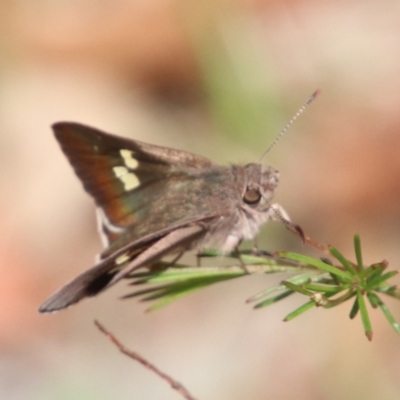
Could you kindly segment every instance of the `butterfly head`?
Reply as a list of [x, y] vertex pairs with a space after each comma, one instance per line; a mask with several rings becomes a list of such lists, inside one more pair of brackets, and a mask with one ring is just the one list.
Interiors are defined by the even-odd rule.
[[271, 167], [261, 168], [263, 167], [259, 164], [252, 163], [245, 166], [247, 174], [247, 181], [242, 198], [244, 203], [253, 208], [258, 208], [269, 202], [271, 200], [279, 182], [279, 172]]

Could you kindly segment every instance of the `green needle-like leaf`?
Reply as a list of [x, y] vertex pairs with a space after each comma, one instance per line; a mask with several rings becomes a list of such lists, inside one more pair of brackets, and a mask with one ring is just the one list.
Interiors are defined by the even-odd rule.
[[[347, 292], [340, 296], [336, 298], [331, 300], [329, 299], [324, 307], [328, 309], [328, 308], [332, 308], [337, 306], [343, 303], [356, 295], [356, 292], [351, 288], [347, 290]], [[334, 296], [330, 294], [325, 297], [331, 297]]]
[[384, 270], [384, 269], [375, 265], [371, 266], [370, 266], [362, 271], [358, 276], [359, 276], [360, 280], [367, 279], [365, 280], [370, 281], [376, 278], [377, 277], [381, 276]]
[[302, 287], [292, 283], [288, 281], [283, 281], [282, 283], [289, 289], [295, 292], [297, 292], [306, 296], [307, 296], [311, 297], [313, 294], [313, 292], [305, 289]]
[[226, 277], [222, 276], [217, 279], [214, 277], [208, 277], [194, 278], [189, 280], [168, 285], [160, 288], [160, 287], [151, 294], [143, 298], [143, 301], [162, 299], [162, 300], [153, 305], [149, 310], [155, 310], [160, 308], [188, 294], [214, 283], [216, 283], [219, 281], [226, 280]]
[[[248, 252], [241, 252], [239, 257], [239, 254], [234, 252], [227, 254], [221, 252], [221, 251], [210, 249], [208, 249], [201, 252], [198, 257], [201, 258], [210, 258], [221, 257], [238, 259], [240, 258], [246, 265], [269, 265], [274, 266], [282, 264], [281, 260], [277, 260], [277, 259], [271, 256], [262, 256], [251, 254], [246, 253]], [[298, 270], [298, 266], [293, 266], [296, 267]]]
[[[246, 300], [247, 304], [252, 302], [257, 301], [272, 294], [273, 292], [278, 291], [286, 290], [286, 286], [284, 284], [280, 284], [274, 286], [254, 295]], [[322, 278], [320, 274], [317, 276], [315, 271], [311, 271], [313, 272], [309, 272], [291, 277], [286, 280], [287, 281], [297, 285], [302, 285], [314, 278], [318, 277]]]
[[357, 273], [357, 272], [351, 262], [350, 262], [335, 248], [330, 246], [329, 249], [330, 253], [343, 265], [346, 270], [350, 272], [353, 276], [358, 274]]
[[126, 298], [141, 296], [145, 296], [142, 300], [144, 301], [162, 299], [152, 306], [151, 310], [157, 309], [169, 303], [194, 291], [218, 282], [236, 278], [245, 275], [245, 271], [237, 267], [231, 269], [189, 268], [185, 269], [173, 268], [170, 270], [151, 272], [147, 272], [147, 276], [143, 274], [134, 274], [130, 278], [140, 277], [131, 283], [134, 285], [147, 283], [153, 286], [141, 290], [137, 290], [123, 297]]
[[400, 326], [398, 322], [396, 321], [386, 305], [383, 302], [376, 294], [371, 292], [367, 295], [371, 303], [373, 303], [380, 307], [383, 313], [387, 319], [390, 324], [397, 333], [400, 334]]
[[352, 307], [349, 315], [350, 319], [354, 319], [357, 314], [359, 310], [359, 307], [358, 298], [356, 297]]
[[365, 333], [369, 341], [370, 340], [371, 342], [373, 334], [372, 327], [369, 316], [364, 297], [360, 289], [358, 289], [357, 294], [357, 299], [362, 321], [364, 328]]
[[368, 282], [368, 287], [373, 288], [388, 280], [398, 274], [398, 271], [391, 271], [382, 275], [374, 277], [373, 279], [369, 279]]
[[290, 290], [288, 290], [286, 291], [281, 293], [273, 297], [267, 299], [261, 302], [256, 304], [254, 307], [256, 309], [265, 307], [275, 303], [293, 294], [294, 292]]
[[394, 285], [388, 286], [390, 285], [382, 287], [377, 287], [375, 290], [376, 292], [383, 293], [394, 298], [398, 300], [400, 300], [400, 291], [398, 290], [396, 285]]
[[246, 303], [251, 303], [259, 300], [268, 296], [277, 291], [281, 291], [285, 289], [285, 286], [282, 284], [278, 285], [276, 285], [252, 296], [246, 300]]
[[357, 263], [359, 271], [362, 271], [364, 267], [363, 266], [362, 254], [361, 249], [361, 245], [360, 238], [358, 234], [355, 234], [354, 237], [354, 245]]
[[128, 299], [130, 298], [142, 296], [151, 293], [159, 292], [164, 289], [170, 287], [170, 284], [164, 284], [166, 285], [161, 285], [150, 287], [130, 293], [126, 295], [122, 296], [122, 299]]
[[[187, 290], [183, 290], [175, 292], [171, 291], [168, 295], [164, 293], [160, 293], [159, 297], [157, 297], [162, 299], [158, 301], [146, 310], [146, 311], [150, 312], [155, 311], [165, 306], [166, 306], [182, 297], [186, 296], [190, 293], [200, 289], [206, 285], [202, 286], [200, 285], [196, 287], [193, 287]], [[148, 300], [152, 300], [151, 298], [142, 299], [145, 301]]]
[[312, 308], [316, 307], [316, 303], [313, 301], [309, 301], [298, 308], [292, 312], [287, 315], [284, 319], [285, 322], [289, 321], [304, 313]]
[[283, 257], [306, 264], [313, 266], [325, 272], [330, 273], [339, 277], [346, 281], [351, 281], [352, 277], [348, 273], [322, 261], [314, 258], [302, 255], [295, 253], [287, 252], [279, 252], [279, 257]]
[[331, 293], [335, 294], [341, 291], [346, 289], [346, 287], [342, 287], [335, 285], [327, 285], [311, 283], [307, 283], [303, 285], [304, 288], [310, 291], [324, 293]]

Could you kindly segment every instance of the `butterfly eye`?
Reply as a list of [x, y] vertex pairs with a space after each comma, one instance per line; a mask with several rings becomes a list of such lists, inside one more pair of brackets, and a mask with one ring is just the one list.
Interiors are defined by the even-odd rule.
[[243, 197], [243, 201], [247, 204], [252, 205], [256, 204], [260, 201], [261, 197], [261, 194], [259, 190], [257, 189], [251, 188], [253, 189], [247, 189]]

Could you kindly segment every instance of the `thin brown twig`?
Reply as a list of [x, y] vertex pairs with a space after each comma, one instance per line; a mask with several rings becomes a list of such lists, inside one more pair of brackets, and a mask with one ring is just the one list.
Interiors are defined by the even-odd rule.
[[115, 335], [110, 332], [99, 322], [95, 319], [94, 323], [99, 330], [106, 336], [107, 336], [114, 345], [118, 348], [120, 352], [137, 361], [141, 364], [146, 368], [153, 372], [168, 383], [169, 383], [171, 387], [179, 393], [187, 400], [196, 400], [184, 386], [180, 383], [168, 375], [161, 371], [154, 365], [137, 353], [129, 349], [125, 346], [117, 339]]

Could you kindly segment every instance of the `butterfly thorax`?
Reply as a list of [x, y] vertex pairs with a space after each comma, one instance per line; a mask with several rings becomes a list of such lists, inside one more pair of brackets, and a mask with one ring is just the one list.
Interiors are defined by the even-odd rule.
[[275, 191], [278, 183], [279, 173], [271, 167], [266, 168], [263, 172], [261, 164], [249, 164], [245, 166], [231, 166], [231, 172], [236, 190], [235, 202], [234, 207], [214, 221], [208, 233], [201, 244], [203, 248], [212, 247], [216, 247], [220, 249], [224, 252], [229, 252], [235, 249], [243, 239], [253, 239], [257, 234], [261, 226], [272, 218], [271, 208], [269, 202]]

